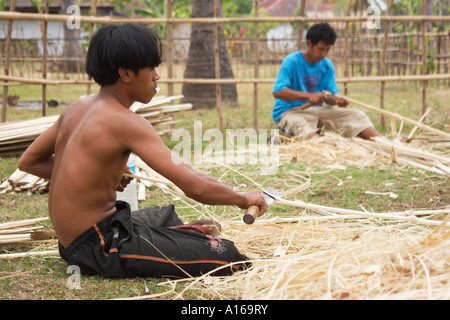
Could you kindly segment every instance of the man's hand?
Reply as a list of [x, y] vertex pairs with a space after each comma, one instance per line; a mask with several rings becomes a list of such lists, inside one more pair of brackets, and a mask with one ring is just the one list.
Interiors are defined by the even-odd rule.
[[309, 93], [308, 101], [314, 105], [319, 105], [326, 101], [327, 96], [326, 95], [326, 94], [319, 92], [315, 93]]
[[329, 104], [331, 106], [337, 105], [339, 107], [347, 107], [349, 103], [348, 101], [343, 98], [338, 97], [331, 95], [329, 95], [326, 101], [328, 105]]
[[261, 192], [257, 191], [252, 191], [254, 192], [248, 192], [243, 194], [246, 198], [247, 202], [245, 205], [240, 208], [242, 209], [246, 209], [253, 205], [259, 206], [260, 210], [258, 217], [263, 215], [267, 210], [268, 206]]
[[[126, 187], [133, 179], [132, 177], [124, 176], [122, 176], [122, 178], [117, 188], [117, 191], [122, 192], [123, 192]], [[125, 170], [125, 173], [132, 174], [134, 174], [131, 169], [127, 166]]]
[[342, 98], [336, 98], [336, 105], [339, 107], [347, 107], [349, 103], [348, 101]]

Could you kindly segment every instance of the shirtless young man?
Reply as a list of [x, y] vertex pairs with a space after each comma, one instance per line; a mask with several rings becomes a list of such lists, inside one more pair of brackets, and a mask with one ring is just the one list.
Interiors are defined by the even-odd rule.
[[157, 35], [142, 27], [131, 24], [105, 26], [98, 31], [91, 41], [86, 60], [86, 71], [101, 87], [98, 94], [82, 98], [66, 108], [54, 125], [37, 138], [24, 153], [19, 162], [20, 170], [51, 180], [49, 195], [49, 213], [59, 241], [61, 255], [69, 264], [78, 265], [84, 274], [99, 274], [109, 277], [181, 276], [195, 276], [227, 265], [216, 274], [229, 274], [243, 266], [231, 263], [246, 260], [234, 246], [233, 242], [206, 234], [183, 230], [182, 222], [177, 216], [172, 205], [141, 210], [131, 213], [128, 203], [116, 201], [116, 190], [122, 190], [131, 181], [122, 174], [129, 169], [126, 165], [130, 152], [134, 153], [157, 172], [173, 182], [189, 197], [204, 204], [217, 205], [235, 205], [244, 210], [254, 204], [261, 208], [261, 216], [268, 208], [260, 191], [238, 193], [211, 177], [196, 171], [181, 161], [173, 161], [175, 155], [164, 144], [150, 122], [128, 109], [135, 101], [148, 103], [156, 93], [159, 76], [155, 68], [162, 62], [160, 41]]

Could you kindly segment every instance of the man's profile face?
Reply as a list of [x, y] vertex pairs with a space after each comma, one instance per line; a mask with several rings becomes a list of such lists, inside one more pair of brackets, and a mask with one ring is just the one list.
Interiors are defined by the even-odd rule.
[[313, 64], [317, 63], [327, 56], [329, 52], [332, 47], [332, 45], [327, 43], [320, 40], [319, 41], [316, 45], [312, 45], [312, 44], [311, 40], [307, 40], [307, 46], [308, 62], [312, 63]]

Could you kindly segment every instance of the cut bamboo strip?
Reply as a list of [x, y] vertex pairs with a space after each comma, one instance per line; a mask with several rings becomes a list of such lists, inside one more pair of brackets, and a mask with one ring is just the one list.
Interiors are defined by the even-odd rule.
[[[436, 173], [444, 176], [447, 173], [438, 167], [435, 167], [436, 163], [430, 164], [426, 164], [420, 163], [414, 160], [410, 158], [405, 158], [396, 154], [395, 158], [395, 162], [399, 164], [407, 165], [411, 167], [420, 169]], [[362, 142], [358, 140], [358, 143], [366, 149], [371, 150], [391, 160], [392, 156], [391, 150], [386, 150], [382, 149], [377, 145], [371, 145], [367, 143], [367, 141]]]
[[30, 225], [34, 224], [38, 222], [45, 221], [49, 219], [48, 217], [42, 217], [38, 218], [30, 219], [25, 220], [10, 222], [0, 224], [0, 230], [3, 230], [8, 229]]
[[[439, 225], [443, 223], [442, 221], [429, 220], [421, 218], [418, 218], [414, 215], [407, 215], [408, 211], [404, 212], [382, 213], [374, 213], [363, 211], [354, 210], [331, 207], [297, 201], [291, 201], [277, 198], [275, 202], [277, 204], [298, 207], [306, 209], [316, 210], [334, 213], [343, 214], [347, 214], [359, 216], [364, 217], [386, 219], [402, 221], [418, 223], [429, 225]], [[448, 210], [442, 210], [438, 213], [450, 213], [450, 209]]]
[[14, 234], [8, 235], [0, 235], [0, 244], [4, 244], [20, 242], [27, 241], [31, 240], [31, 233], [25, 233], [27, 234], [22, 234], [12, 235]]
[[[410, 142], [415, 132], [418, 128], [418, 126], [414, 126], [414, 127], [410, 133], [407, 138], [407, 142]], [[418, 122], [421, 123], [423, 123], [424, 120], [428, 114], [431, 110], [432, 109], [428, 108], [419, 120]]]
[[386, 150], [390, 150], [391, 148], [395, 148], [398, 153], [404, 155], [425, 159], [433, 161], [436, 161], [444, 163], [450, 163], [450, 158], [441, 155], [435, 154], [422, 150], [417, 149], [403, 144], [399, 144], [388, 140], [388, 139], [380, 137], [376, 137], [374, 142], [368, 140], [366, 144], [375, 144], [380, 147]]
[[34, 231], [45, 228], [43, 227], [45, 226], [39, 226], [35, 227], [22, 228], [14, 229], [8, 229], [0, 230], [0, 235], [12, 234], [25, 233]]
[[50, 255], [54, 256], [55, 255], [59, 255], [59, 250], [47, 250], [45, 251], [35, 251], [19, 253], [1, 254], [0, 255], [0, 259], [10, 259], [21, 258], [31, 256], [46, 256]]
[[139, 175], [126, 173], [125, 172], [124, 176], [131, 177], [140, 180], [142, 180], [154, 183], [159, 183], [170, 186], [174, 186], [176, 185], [172, 182], [168, 180], [159, 179], [157, 178]]

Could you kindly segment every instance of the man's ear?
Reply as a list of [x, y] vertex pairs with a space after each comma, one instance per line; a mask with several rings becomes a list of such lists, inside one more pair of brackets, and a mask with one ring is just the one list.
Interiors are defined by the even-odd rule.
[[134, 77], [134, 73], [132, 70], [128, 69], [127, 69], [120, 67], [118, 71], [120, 79], [124, 82], [129, 83], [132, 79], [133, 75]]

